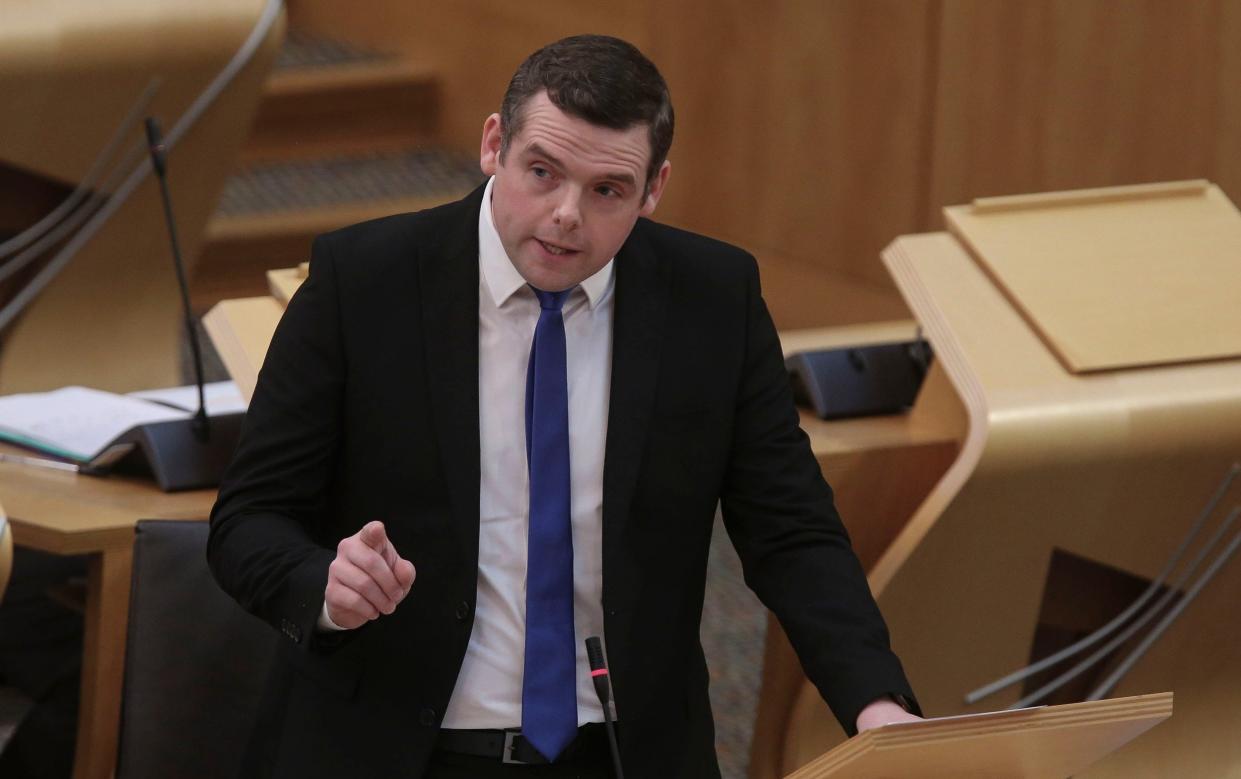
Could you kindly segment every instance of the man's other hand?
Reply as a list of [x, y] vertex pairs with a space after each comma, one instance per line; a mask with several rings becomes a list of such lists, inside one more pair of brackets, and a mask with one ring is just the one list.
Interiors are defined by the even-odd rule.
[[884, 697], [873, 702], [864, 708], [859, 714], [856, 721], [858, 733], [875, 728], [890, 724], [918, 721], [923, 719], [907, 711], [890, 697]]
[[342, 540], [338, 545], [336, 557], [329, 567], [329, 575], [325, 593], [325, 605], [328, 617], [336, 625], [345, 629], [356, 628], [384, 614], [391, 614], [408, 593], [415, 579], [415, 569], [411, 562], [400, 557], [387, 537], [383, 522], [373, 521], [364, 526], [358, 533]]

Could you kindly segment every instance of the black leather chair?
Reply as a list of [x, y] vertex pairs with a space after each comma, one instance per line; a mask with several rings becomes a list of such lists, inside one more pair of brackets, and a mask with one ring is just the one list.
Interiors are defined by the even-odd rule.
[[205, 522], [145, 520], [137, 524], [116, 779], [148, 779], [152, 777], [223, 779], [237, 775], [278, 638], [270, 628], [244, 611], [218, 588], [207, 567], [205, 553], [208, 526]]

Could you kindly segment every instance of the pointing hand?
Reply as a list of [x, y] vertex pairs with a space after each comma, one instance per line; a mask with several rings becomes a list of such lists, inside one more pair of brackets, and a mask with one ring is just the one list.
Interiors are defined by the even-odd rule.
[[338, 545], [336, 557], [330, 566], [325, 598], [328, 617], [338, 626], [348, 629], [356, 628], [384, 614], [391, 614], [408, 593], [415, 578], [415, 569], [411, 562], [400, 557], [387, 537], [383, 522], [373, 521], [364, 526], [358, 533], [342, 540]]

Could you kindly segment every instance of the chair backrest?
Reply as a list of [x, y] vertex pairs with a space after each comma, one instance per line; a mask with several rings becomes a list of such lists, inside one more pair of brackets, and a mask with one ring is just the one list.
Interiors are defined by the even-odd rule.
[[10, 576], [12, 564], [13, 548], [11, 530], [2, 509], [0, 509], [0, 601], [2, 601]]
[[136, 779], [157, 776], [212, 779], [237, 776], [275, 650], [277, 634], [258, 619], [246, 613], [217, 586], [208, 569], [205, 555], [208, 526], [206, 522], [147, 520], [137, 523], [134, 552], [132, 590], [116, 779]]

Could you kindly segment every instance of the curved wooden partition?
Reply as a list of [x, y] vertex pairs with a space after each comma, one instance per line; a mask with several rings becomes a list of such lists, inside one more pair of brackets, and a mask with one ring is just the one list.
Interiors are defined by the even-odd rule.
[[[267, 4], [264, 0], [219, 0], [209, 3], [170, 3], [152, 0], [19, 2], [0, 8], [0, 167], [23, 172], [21, 176], [68, 190], [79, 184], [144, 90], [156, 83], [147, 114], [156, 116], [169, 136], [185, 112], [251, 35]], [[156, 182], [149, 175], [99, 232], [86, 242], [67, 266], [0, 337], [0, 393], [48, 389], [67, 384], [84, 384], [119, 391], [178, 383], [182, 326], [179, 296]], [[234, 79], [170, 151], [167, 165], [184, 258], [192, 265], [209, 217], [246, 133], [284, 31], [281, 17]], [[115, 176], [104, 175], [92, 194], [107, 199], [134, 165], [143, 161], [141, 124], [128, 133], [121, 154], [132, 154]], [[10, 214], [0, 213], [0, 230], [11, 233], [29, 226]]]
[[12, 534], [2, 507], [0, 507], [0, 600], [3, 600], [3, 596], [7, 586], [11, 572], [13, 551]]
[[[953, 234], [937, 233], [900, 237], [882, 255], [967, 413], [965, 436], [957, 458], [871, 571], [871, 583], [925, 712], [933, 716], [1005, 708], [1023, 696], [1020, 685], [971, 705], [964, 703], [966, 693], [1039, 659], [1109, 620], [1119, 610], [1112, 589], [1155, 581], [1241, 453], [1241, 358], [1162, 364], [1072, 374], [980, 261]], [[1117, 696], [1174, 690], [1178, 713], [1160, 729], [1080, 775], [1091, 777], [1225, 776], [1241, 764], [1241, 709], [1241, 621], [1235, 616], [1241, 584], [1241, 560], [1230, 559], [1110, 693]], [[793, 771], [844, 738], [810, 685], [803, 684], [785, 734], [782, 773]], [[1235, 263], [1241, 215], [1226, 230], [1206, 235], [1182, 230], [1186, 253], [1221, 251]], [[1190, 558], [1241, 497], [1234, 483], [1191, 546]], [[1088, 228], [1061, 233], [1065, 253], [1090, 245], [1095, 235]], [[1161, 228], [1140, 217], [1117, 223], [1154, 241]], [[1090, 689], [1120, 662], [1115, 656], [1085, 674]], [[1234, 526], [1207, 555], [1201, 573], [1237, 534]], [[1173, 290], [1186, 279], [1175, 273], [1147, 276]], [[1168, 295], [1166, 305], [1199, 306], [1200, 297]], [[1233, 277], [1191, 279], [1191, 285], [1235, 284]], [[1191, 315], [1185, 321], [1218, 321], [1219, 310]], [[1223, 314], [1241, 332], [1241, 308]], [[1096, 647], [1055, 668], [1063, 671]], [[1172, 252], [1161, 261], [1175, 263], [1185, 258]], [[1132, 641], [1118, 650], [1120, 659], [1135, 646]], [[1183, 347], [1193, 355], [1192, 332]]]

